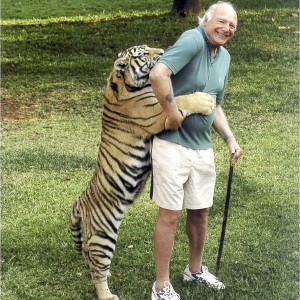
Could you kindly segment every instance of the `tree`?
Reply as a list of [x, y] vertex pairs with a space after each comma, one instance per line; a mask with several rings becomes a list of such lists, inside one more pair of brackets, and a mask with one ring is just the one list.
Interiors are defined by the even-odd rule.
[[201, 0], [174, 0], [172, 9], [180, 14], [180, 16], [185, 17], [195, 15], [200, 15], [201, 9]]

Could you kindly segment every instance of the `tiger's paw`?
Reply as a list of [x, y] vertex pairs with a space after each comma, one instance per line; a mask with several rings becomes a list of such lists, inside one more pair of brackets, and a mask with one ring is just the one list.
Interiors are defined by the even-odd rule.
[[119, 297], [116, 295], [112, 294], [112, 296], [108, 298], [99, 298], [99, 300], [119, 300]]
[[205, 115], [209, 115], [213, 110], [215, 105], [214, 104], [214, 98], [210, 95], [206, 93], [200, 92], [194, 92], [196, 93], [192, 94], [195, 99], [195, 104], [192, 100], [191, 103], [192, 107], [190, 109], [191, 111]]
[[98, 296], [98, 300], [119, 300], [119, 297], [113, 294], [112, 295], [112, 296], [108, 298], [101, 298], [103, 297], [99, 298]]
[[103, 281], [101, 282], [95, 283], [96, 293], [97, 291], [98, 300], [119, 300], [119, 298], [118, 296], [111, 293], [108, 286], [107, 281]]
[[213, 111], [214, 107], [214, 98], [208, 94], [207, 93], [199, 92], [195, 92], [195, 93], [187, 95], [179, 96], [175, 97], [176, 102], [178, 109], [182, 111], [184, 116], [188, 115], [192, 113], [199, 113], [204, 115], [208, 115]]

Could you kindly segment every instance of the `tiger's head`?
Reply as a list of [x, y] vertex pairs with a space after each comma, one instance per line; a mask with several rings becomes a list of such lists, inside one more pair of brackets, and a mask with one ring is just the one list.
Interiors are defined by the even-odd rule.
[[123, 51], [118, 54], [118, 58], [114, 64], [114, 69], [121, 73], [124, 78], [125, 84], [130, 88], [139, 88], [144, 86], [149, 83], [149, 75], [150, 71], [164, 52], [164, 50], [155, 48], [151, 48], [146, 45], [141, 45], [139, 46], [134, 46]]

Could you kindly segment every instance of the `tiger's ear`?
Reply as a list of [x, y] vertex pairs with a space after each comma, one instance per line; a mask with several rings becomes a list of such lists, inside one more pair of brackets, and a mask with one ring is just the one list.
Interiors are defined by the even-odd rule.
[[117, 70], [124, 72], [125, 72], [126, 68], [127, 70], [128, 64], [128, 63], [126, 59], [122, 58], [118, 58], [115, 62], [114, 64], [114, 68]]

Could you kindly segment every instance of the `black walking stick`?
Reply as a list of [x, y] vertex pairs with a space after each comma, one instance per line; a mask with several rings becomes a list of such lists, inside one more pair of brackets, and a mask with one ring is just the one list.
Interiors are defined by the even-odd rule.
[[231, 157], [230, 164], [228, 179], [227, 189], [225, 206], [224, 213], [223, 222], [220, 240], [219, 244], [219, 248], [218, 253], [216, 265], [216, 274], [217, 276], [220, 269], [220, 265], [223, 248], [225, 236], [226, 227], [229, 209], [229, 205], [231, 192], [231, 186], [232, 182], [233, 172], [235, 161], [235, 154], [233, 153]]

